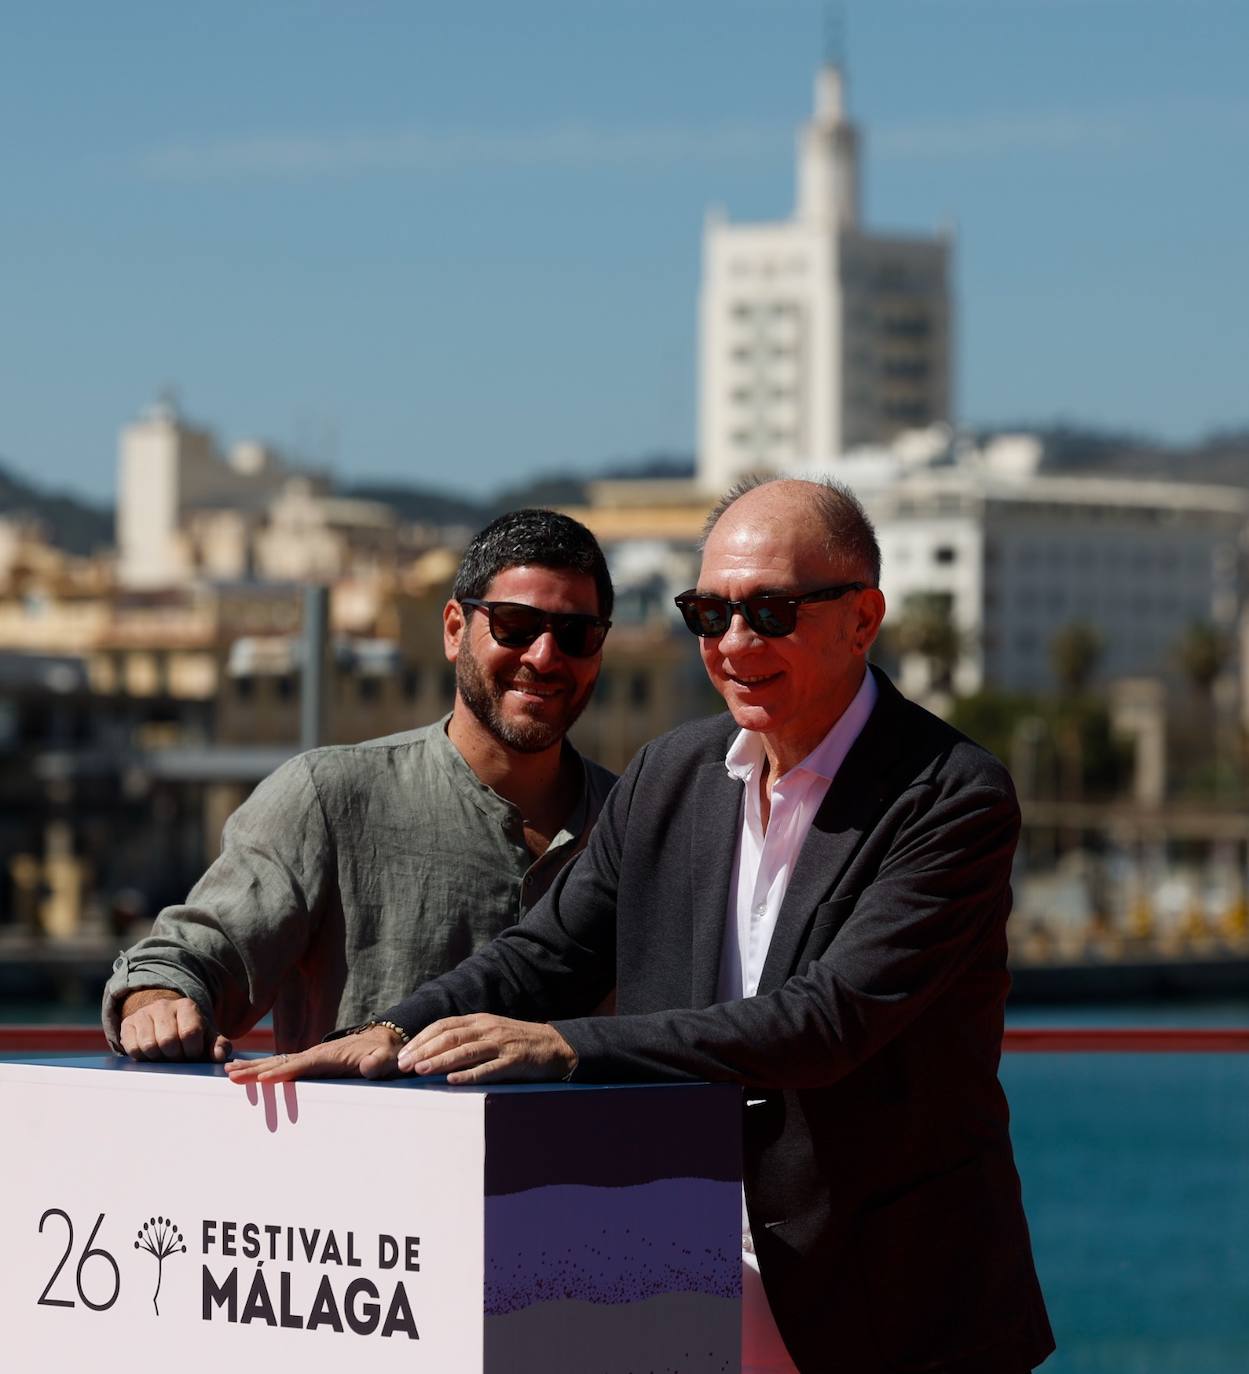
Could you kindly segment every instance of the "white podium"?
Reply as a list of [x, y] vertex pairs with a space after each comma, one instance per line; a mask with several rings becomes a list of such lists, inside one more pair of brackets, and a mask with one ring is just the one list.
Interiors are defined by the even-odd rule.
[[386, 1083], [306, 1082], [261, 1089], [233, 1086], [214, 1065], [146, 1066], [103, 1057], [0, 1063], [4, 1174], [0, 1175], [0, 1269], [7, 1369], [16, 1374], [102, 1374], [156, 1365], [178, 1373], [295, 1367], [305, 1374], [356, 1369], [503, 1374], [724, 1374], [740, 1368], [740, 1098], [733, 1087], [516, 1085], [464, 1090], [407, 1078]]

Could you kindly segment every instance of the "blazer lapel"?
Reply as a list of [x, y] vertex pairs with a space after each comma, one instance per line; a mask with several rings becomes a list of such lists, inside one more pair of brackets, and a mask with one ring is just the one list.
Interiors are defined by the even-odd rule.
[[690, 858], [693, 896], [691, 964], [691, 1008], [702, 1009], [715, 1003], [733, 861], [737, 842], [742, 792], [741, 784], [727, 773], [722, 758], [704, 764], [691, 784], [693, 800]]
[[901, 748], [900, 696], [884, 674], [876, 672], [879, 696], [871, 716], [841, 765], [803, 843], [780, 910], [758, 987], [760, 995], [778, 989], [791, 975], [816, 907], [828, 898], [866, 833], [874, 827], [891, 788], [891, 773]]

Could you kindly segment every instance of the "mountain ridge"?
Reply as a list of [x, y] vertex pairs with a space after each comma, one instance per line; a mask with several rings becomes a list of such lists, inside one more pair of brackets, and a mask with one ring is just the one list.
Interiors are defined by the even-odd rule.
[[[1105, 430], [1065, 422], [1041, 426], [1024, 424], [967, 430], [977, 441], [1005, 433], [1030, 433], [1041, 439], [1043, 446], [1042, 472], [1201, 482], [1249, 488], [1249, 428], [1216, 430], [1193, 444], [1174, 445], [1132, 432]], [[596, 472], [550, 471], [504, 487], [485, 497], [471, 498], [428, 484], [366, 477], [335, 485], [340, 496], [384, 502], [405, 520], [449, 528], [477, 528], [504, 511], [527, 505], [585, 505], [591, 482], [610, 479], [691, 478], [696, 470], [693, 456], [679, 453], [657, 453], [630, 460], [610, 459]], [[113, 545], [114, 510], [64, 491], [44, 489], [21, 478], [0, 457], [0, 518], [29, 518], [41, 524], [51, 543], [69, 553], [85, 555]]]

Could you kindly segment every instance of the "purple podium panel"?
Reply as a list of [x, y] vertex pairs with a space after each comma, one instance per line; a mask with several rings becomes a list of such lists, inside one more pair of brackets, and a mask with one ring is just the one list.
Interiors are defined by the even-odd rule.
[[484, 1322], [484, 1369], [491, 1374], [543, 1374], [558, 1348], [574, 1355], [567, 1367], [621, 1374], [643, 1371], [736, 1371], [740, 1365], [740, 1096], [736, 1089], [683, 1086], [488, 1095], [486, 1109]]

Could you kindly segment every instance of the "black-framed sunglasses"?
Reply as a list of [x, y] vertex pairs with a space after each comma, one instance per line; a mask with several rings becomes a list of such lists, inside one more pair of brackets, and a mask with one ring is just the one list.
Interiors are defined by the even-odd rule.
[[611, 624], [610, 620], [588, 614], [551, 612], [527, 604], [504, 601], [487, 601], [476, 598], [459, 598], [460, 605], [471, 610], [478, 609], [486, 612], [490, 634], [496, 643], [506, 648], [526, 648], [549, 629], [560, 651], [570, 657], [583, 658], [593, 656], [601, 648]]
[[836, 600], [848, 592], [864, 590], [869, 584], [857, 581], [834, 585], [803, 594], [763, 593], [736, 601], [712, 595], [701, 594], [695, 589], [691, 589], [674, 598], [688, 629], [701, 638], [718, 637], [728, 632], [734, 614], [740, 611], [749, 626], [758, 634], [765, 637], [785, 637], [796, 629], [798, 607], [805, 603]]

